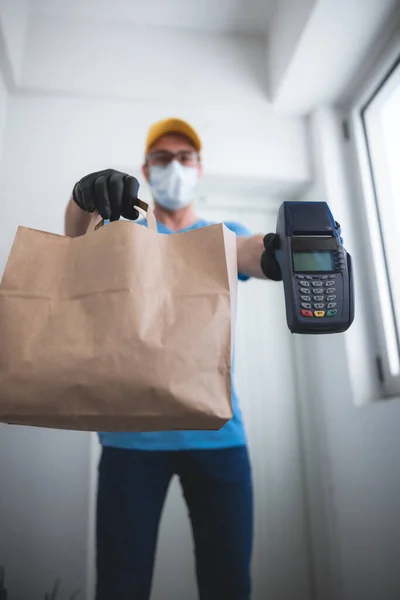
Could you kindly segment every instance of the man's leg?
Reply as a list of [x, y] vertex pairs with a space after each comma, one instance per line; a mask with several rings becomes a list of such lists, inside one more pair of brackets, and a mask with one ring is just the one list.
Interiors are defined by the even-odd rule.
[[182, 454], [179, 469], [182, 485], [192, 524], [196, 553], [196, 566], [200, 600], [249, 600], [251, 595], [251, 576], [250, 572], [253, 526], [253, 504], [251, 474], [248, 453], [245, 447], [217, 450], [190, 451]]
[[149, 600], [150, 594], [158, 529], [160, 518], [167, 491], [174, 469], [172, 454], [167, 452], [128, 450], [113, 448], [103, 448], [99, 469], [99, 479], [97, 509], [97, 583], [96, 600]]

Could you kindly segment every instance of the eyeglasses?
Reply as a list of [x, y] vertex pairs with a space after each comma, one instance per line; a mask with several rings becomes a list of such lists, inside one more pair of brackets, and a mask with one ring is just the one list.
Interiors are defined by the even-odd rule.
[[146, 157], [146, 162], [151, 166], [156, 166], [167, 167], [175, 158], [179, 161], [181, 165], [186, 166], [193, 167], [198, 166], [200, 160], [198, 152], [186, 150], [175, 153], [160, 150], [148, 153]]

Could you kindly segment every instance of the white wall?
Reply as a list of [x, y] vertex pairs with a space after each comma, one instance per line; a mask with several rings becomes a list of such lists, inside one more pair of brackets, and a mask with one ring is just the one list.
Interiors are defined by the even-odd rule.
[[2, 75], [0, 70], [0, 178], [1, 176], [1, 167], [3, 151], [3, 141], [6, 124], [7, 110], [8, 92], [3, 79]]
[[275, 106], [281, 111], [292, 114], [307, 114], [322, 104], [336, 102], [358, 75], [363, 64], [367, 59], [369, 53], [385, 34], [399, 8], [397, 0], [301, 0], [284, 0], [278, 4], [275, 19], [271, 21], [270, 36], [270, 94]]
[[268, 66], [268, 85], [270, 98], [274, 99], [280, 87], [301, 40], [303, 32], [308, 22], [315, 7], [319, 0], [280, 0], [276, 4], [273, 16], [268, 25], [268, 52], [267, 56]]
[[364, 275], [368, 272], [364, 257], [364, 240], [357, 232], [358, 207], [351, 159], [342, 134], [341, 117], [331, 106], [317, 110], [311, 120], [317, 169], [315, 185], [307, 195], [308, 200], [327, 200], [335, 217], [342, 225], [345, 245], [354, 258], [356, 279], [356, 317], [353, 327], [345, 334], [329, 336], [304, 336], [296, 341], [299, 376], [303, 373], [302, 396], [303, 438], [308, 467], [307, 477], [313, 538], [316, 581], [320, 597], [329, 600], [374, 600], [378, 599], [395, 600], [400, 596], [400, 580], [398, 576], [397, 552], [400, 542], [400, 522], [398, 512], [400, 501], [400, 472], [398, 465], [400, 442], [398, 427], [400, 416], [400, 400], [379, 401], [373, 360], [374, 344], [369, 327], [371, 308], [368, 301], [368, 287]]
[[73, 93], [157, 101], [198, 102], [210, 102], [210, 92], [214, 102], [231, 102], [235, 104], [258, 97], [261, 102], [265, 97], [265, 66], [263, 37], [193, 32], [163, 28], [145, 28], [133, 23], [31, 15], [27, 39], [27, 51], [22, 76], [23, 85], [33, 89], [66, 91]]
[[[272, 186], [301, 186], [310, 179], [304, 120], [276, 115], [266, 97], [265, 43], [263, 37], [173, 30], [164, 28], [143, 28], [131, 23], [111, 22], [38, 15], [32, 15], [29, 22], [26, 54], [20, 86], [31, 94], [75, 100], [76, 111], [90, 111], [87, 101], [97, 99], [92, 120], [98, 118], [97, 136], [106, 128], [109, 136], [113, 126], [113, 150], [121, 156], [118, 161], [137, 166], [142, 160], [142, 145], [148, 123], [155, 119], [176, 114], [191, 121], [201, 131], [205, 147], [205, 163], [209, 174], [232, 176], [239, 170], [241, 177], [258, 178]], [[119, 140], [131, 137], [130, 150]], [[60, 117], [64, 109], [59, 103]]]
[[4, 49], [7, 54], [7, 59], [11, 69], [11, 75], [15, 83], [18, 82], [21, 74], [22, 62], [24, 57], [25, 47], [25, 40], [28, 17], [28, 0], [0, 0], [0, 35], [4, 40]]
[[67, 3], [62, 0], [33, 0], [32, 9], [37, 13], [42, 13], [60, 16], [78, 16], [104, 21], [117, 20], [136, 23], [143, 27], [176, 27], [190, 31], [239, 32], [255, 32], [264, 33], [266, 23], [276, 0], [250, 0], [246, 5], [247, 11], [242, 10], [244, 5], [236, 0], [226, 0], [218, 5], [212, 0], [204, 0], [200, 3], [189, 3], [184, 0], [175, 0], [171, 3], [163, 0], [154, 0], [150, 3], [137, 2], [133, 3], [129, 0], [115, 0], [111, 3], [107, 0], [71, 0]]
[[0, 513], [0, 564], [4, 563], [6, 567], [7, 585], [11, 597], [16, 600], [26, 600], [30, 598], [43, 598], [46, 591], [50, 591], [56, 578], [61, 577], [63, 584], [63, 597], [79, 588], [85, 592], [86, 585], [88, 540], [87, 535], [89, 495], [88, 481], [90, 462], [89, 448], [90, 444], [89, 434], [74, 432], [64, 432], [0, 425], [0, 466], [1, 480]]

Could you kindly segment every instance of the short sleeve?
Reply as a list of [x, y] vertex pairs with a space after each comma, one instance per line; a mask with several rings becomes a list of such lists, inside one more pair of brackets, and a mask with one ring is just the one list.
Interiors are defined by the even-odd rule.
[[[230, 229], [232, 231], [238, 236], [245, 237], [250, 237], [252, 236], [252, 232], [247, 228], [241, 224], [236, 222], [232, 222], [228, 221], [229, 222], [224, 222], [224, 225]], [[249, 278], [249, 276], [244, 275], [240, 273], [238, 275], [239, 280], [243, 281], [247, 281]]]

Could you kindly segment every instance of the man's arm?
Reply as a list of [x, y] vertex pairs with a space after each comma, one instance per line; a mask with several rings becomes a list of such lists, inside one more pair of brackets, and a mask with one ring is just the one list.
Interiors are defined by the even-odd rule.
[[72, 198], [71, 198], [67, 206], [65, 214], [65, 234], [70, 237], [77, 237], [85, 234], [89, 225], [91, 217], [91, 213], [85, 211], [80, 208]]
[[267, 279], [263, 273], [260, 264], [261, 257], [264, 250], [263, 235], [261, 234], [248, 237], [237, 236], [237, 250], [238, 272], [246, 276], [262, 279]]

